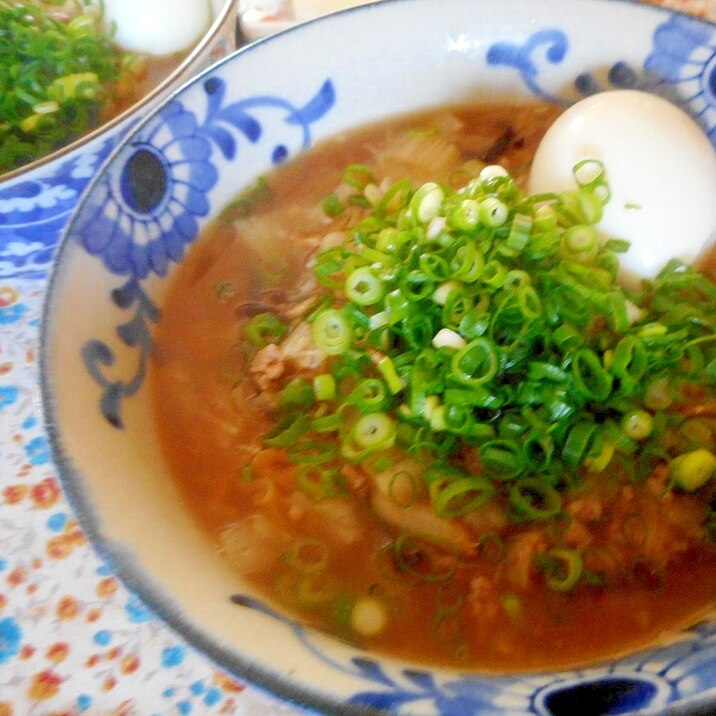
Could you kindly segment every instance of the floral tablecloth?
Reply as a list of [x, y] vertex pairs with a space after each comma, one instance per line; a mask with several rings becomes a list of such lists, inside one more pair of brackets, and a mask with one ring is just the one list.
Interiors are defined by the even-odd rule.
[[[52, 716], [82, 714], [148, 716], [170, 714], [295, 714], [298, 709], [221, 671], [151, 614], [136, 597], [121, 585], [99, 558], [78, 525], [58, 481], [38, 409], [36, 344], [45, 284], [41, 279], [0, 279], [0, 716]], [[657, 4], [716, 20], [716, 0], [649, 0]]]

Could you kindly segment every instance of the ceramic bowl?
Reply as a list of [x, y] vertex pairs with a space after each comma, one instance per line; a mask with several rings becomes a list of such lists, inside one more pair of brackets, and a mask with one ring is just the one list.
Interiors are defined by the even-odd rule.
[[133, 125], [171, 92], [201, 70], [236, 48], [235, 37], [237, 0], [214, 0], [211, 5], [216, 9], [214, 21], [205, 35], [179, 65], [148, 95], [110, 122], [48, 156], [0, 176], [0, 278], [39, 278], [45, 276], [53, 254], [69, 216], [82, 192], [110, 152]]
[[167, 283], [206, 223], [236, 194], [260, 174], [302, 152], [329, 135], [383, 117], [467, 99], [539, 99], [566, 105], [597, 91], [612, 88], [639, 88], [667, 95], [697, 117], [716, 146], [716, 26], [655, 7], [612, 0], [389, 0], [351, 9], [297, 26], [243, 48], [205, 71], [151, 113], [121, 143], [89, 187], [70, 222], [55, 261], [45, 309], [41, 359], [43, 403], [55, 459], [65, 487], [92, 542], [119, 575], [159, 616], [222, 667], [295, 703], [329, 713], [374, 712], [422, 714], [584, 714], [714, 712], [716, 708], [716, 621], [706, 620], [650, 649], [586, 669], [519, 675], [490, 675], [429, 668], [359, 650], [309, 629], [271, 608], [248, 585], [238, 582], [184, 508], [157, 447], [144, 379]]

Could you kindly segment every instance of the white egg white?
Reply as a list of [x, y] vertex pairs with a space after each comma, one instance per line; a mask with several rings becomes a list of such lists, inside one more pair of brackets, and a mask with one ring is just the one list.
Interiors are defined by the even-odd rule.
[[104, 10], [107, 23], [116, 23], [116, 42], [126, 50], [148, 53], [158, 55], [166, 55], [188, 50], [203, 36], [210, 26], [213, 16], [211, 0], [104, 0]]
[[631, 243], [629, 251], [621, 257], [621, 283], [635, 285], [640, 278], [653, 278], [670, 259], [677, 258], [691, 264], [716, 238], [716, 152], [702, 129], [688, 114], [671, 102], [649, 93], [632, 90], [617, 90], [594, 95], [571, 106], [550, 127], [536, 152], [529, 180], [529, 191], [534, 192], [558, 192], [576, 187], [572, 169], [580, 160], [597, 159], [604, 164], [611, 195], [598, 228], [603, 236], [624, 239]]

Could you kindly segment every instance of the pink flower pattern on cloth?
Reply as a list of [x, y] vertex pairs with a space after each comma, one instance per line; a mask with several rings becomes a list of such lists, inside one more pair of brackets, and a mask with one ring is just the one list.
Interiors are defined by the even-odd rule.
[[37, 384], [36, 332], [45, 288], [36, 281], [0, 281], [0, 560], [0, 716], [68, 716], [77, 714], [157, 716], [168, 714], [290, 714], [293, 709], [225, 674], [152, 615], [137, 598], [119, 583], [100, 559], [78, 525], [54, 473], [48, 446], [37, 412], [35, 393], [26, 387]]

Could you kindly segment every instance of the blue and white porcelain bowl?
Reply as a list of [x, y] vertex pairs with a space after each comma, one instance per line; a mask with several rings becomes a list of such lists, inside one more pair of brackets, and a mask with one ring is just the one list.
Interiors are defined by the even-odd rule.
[[[419, 714], [592, 714], [716, 712], [716, 621], [707, 620], [645, 651], [580, 670], [522, 675], [489, 675], [428, 668], [361, 651], [304, 627], [267, 607], [247, 585], [240, 585], [183, 507], [160, 454], [149, 414], [145, 376], [167, 283], [201, 231], [232, 197], [273, 166], [289, 160], [331, 134], [387, 116], [469, 99], [543, 99], [565, 105], [604, 88], [640, 88], [669, 96], [699, 120], [716, 147], [716, 25], [650, 6], [610, 0], [389, 0], [341, 12], [298, 26], [237, 51], [191, 81], [131, 130], [91, 183], [67, 229], [54, 264], [44, 318], [42, 357], [43, 402], [55, 457], [66, 488], [92, 541], [129, 587], [190, 642], [227, 669], [308, 708], [334, 713], [366, 711]], [[67, 171], [93, 172], [94, 160], [83, 159]], [[247, 594], [239, 607], [228, 598], [238, 591]]]
[[53, 255], [69, 217], [83, 191], [111, 151], [138, 120], [143, 117], [172, 91], [213, 62], [235, 49], [237, 0], [220, 0], [211, 5], [217, 9], [214, 20], [204, 36], [175, 69], [153, 90], [141, 100], [113, 120], [98, 128], [91, 133], [44, 158], [0, 176], [0, 278], [40, 278], [46, 275]]

